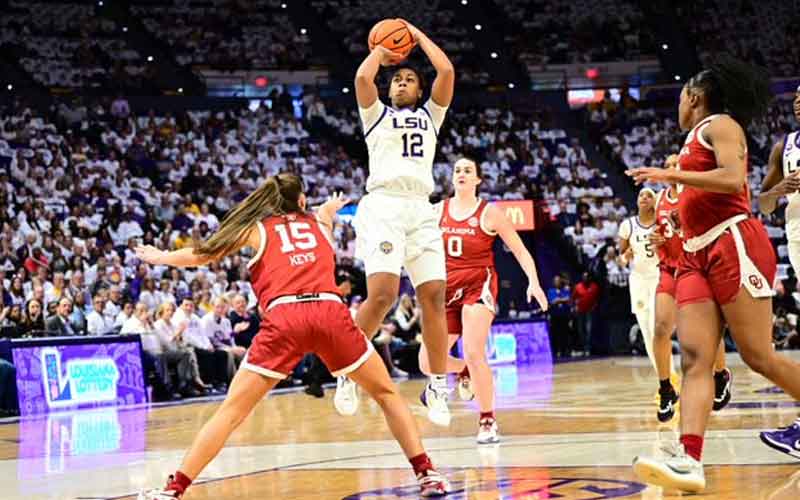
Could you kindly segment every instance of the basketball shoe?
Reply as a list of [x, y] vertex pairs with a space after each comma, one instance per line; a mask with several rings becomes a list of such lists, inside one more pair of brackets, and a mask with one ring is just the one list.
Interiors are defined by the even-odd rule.
[[420, 489], [420, 497], [439, 497], [447, 495], [451, 488], [449, 482], [446, 477], [438, 472], [434, 469], [429, 469], [424, 472], [422, 472], [417, 475], [417, 479]]
[[445, 388], [435, 388], [429, 383], [421, 394], [420, 399], [421, 403], [428, 409], [428, 417], [431, 422], [440, 426], [449, 426], [451, 419], [451, 415], [447, 404], [449, 391]]
[[334, 406], [339, 414], [345, 416], [353, 416], [357, 411], [359, 402], [357, 388], [357, 384], [345, 376], [337, 377], [337, 385], [334, 397]]
[[637, 456], [633, 461], [633, 470], [637, 477], [645, 483], [692, 493], [700, 492], [705, 488], [706, 482], [702, 463], [686, 454], [683, 444], [672, 442], [662, 448], [663, 457], [647, 457]]
[[162, 489], [153, 489], [140, 491], [137, 497], [137, 500], [163, 500], [178, 499], [182, 497], [182, 493], [174, 489], [170, 489], [174, 479], [174, 476], [170, 475], [167, 481], [167, 485]]
[[714, 374], [715, 384], [715, 395], [713, 405], [713, 411], [719, 411], [729, 404], [732, 396], [731, 390], [732, 384], [732, 373], [728, 368], [724, 368], [719, 374]]
[[494, 444], [499, 443], [500, 440], [498, 432], [498, 426], [495, 418], [484, 418], [479, 420], [479, 429], [477, 437], [477, 444]]
[[800, 459], [800, 417], [789, 426], [772, 431], [761, 432], [760, 437], [763, 443], [776, 450], [796, 458]]

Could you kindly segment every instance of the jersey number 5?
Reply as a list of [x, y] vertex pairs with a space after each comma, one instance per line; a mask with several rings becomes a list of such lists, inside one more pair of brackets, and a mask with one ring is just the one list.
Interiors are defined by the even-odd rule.
[[463, 238], [456, 236], [452, 236], [447, 239], [447, 252], [449, 256], [454, 257], [460, 257], [463, 252]]
[[317, 247], [317, 240], [311, 229], [310, 224], [303, 222], [290, 222], [287, 229], [287, 225], [283, 224], [279, 224], [274, 227], [281, 240], [281, 250], [284, 254], [293, 252], [297, 249], [302, 250], [309, 250]]
[[419, 133], [413, 133], [411, 134], [402, 134], [403, 148], [403, 157], [423, 157], [423, 136]]

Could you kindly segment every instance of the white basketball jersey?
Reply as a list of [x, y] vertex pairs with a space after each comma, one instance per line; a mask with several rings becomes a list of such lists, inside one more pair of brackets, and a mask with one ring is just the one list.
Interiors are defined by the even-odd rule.
[[378, 190], [428, 197], [434, 191], [433, 163], [437, 145], [437, 137], [439, 129], [444, 120], [447, 108], [439, 106], [430, 99], [421, 107], [414, 110], [407, 108], [397, 110], [385, 105], [379, 99], [368, 109], [359, 108], [369, 155], [369, 174], [366, 188], [369, 193]]
[[[796, 131], [789, 134], [786, 138], [783, 150], [782, 159], [783, 176], [787, 177], [800, 171], [800, 131]], [[800, 241], [800, 193], [794, 192], [787, 195], [788, 203], [785, 212], [787, 240], [792, 241]]]
[[633, 258], [631, 262], [631, 272], [643, 277], [658, 277], [658, 270], [659, 258], [656, 249], [649, 239], [650, 234], [656, 230], [657, 226], [655, 223], [649, 226], [643, 226], [639, 220], [638, 216], [634, 216], [627, 219], [620, 224], [619, 234], [620, 238], [627, 239], [633, 250]]

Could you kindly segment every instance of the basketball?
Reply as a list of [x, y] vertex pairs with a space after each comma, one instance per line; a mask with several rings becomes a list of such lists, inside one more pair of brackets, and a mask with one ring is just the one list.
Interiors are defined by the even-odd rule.
[[371, 52], [375, 46], [380, 45], [404, 57], [407, 56], [416, 44], [411, 33], [404, 22], [398, 19], [384, 19], [373, 26], [368, 37], [368, 45]]

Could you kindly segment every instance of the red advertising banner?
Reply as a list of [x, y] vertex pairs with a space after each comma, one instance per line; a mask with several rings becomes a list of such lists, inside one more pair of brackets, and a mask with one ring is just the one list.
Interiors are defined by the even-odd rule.
[[492, 202], [501, 209], [517, 231], [526, 231], [533, 230], [535, 226], [534, 206], [532, 200], [505, 200]]

